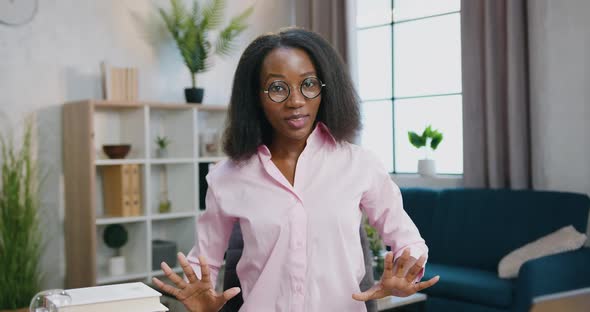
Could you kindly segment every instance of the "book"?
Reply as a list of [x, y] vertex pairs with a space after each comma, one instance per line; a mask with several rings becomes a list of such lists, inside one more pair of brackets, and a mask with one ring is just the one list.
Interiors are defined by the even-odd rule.
[[101, 65], [102, 83], [103, 89], [103, 96], [105, 100], [132, 102], [137, 101], [138, 97], [138, 69], [135, 67], [115, 67], [106, 62], [102, 62]]
[[57, 312], [102, 312], [106, 311], [113, 312], [161, 312], [168, 311], [168, 308], [160, 303], [161, 293], [140, 282], [134, 283], [117, 284], [65, 290], [71, 296], [71, 300], [70, 304], [58, 306]]
[[127, 164], [123, 165], [115, 165], [105, 166], [101, 168], [103, 187], [104, 191], [103, 198], [105, 210], [104, 211], [106, 216], [115, 217], [124, 217], [137, 216], [141, 215], [141, 206], [142, 202], [141, 198], [140, 179], [140, 167], [136, 164]]

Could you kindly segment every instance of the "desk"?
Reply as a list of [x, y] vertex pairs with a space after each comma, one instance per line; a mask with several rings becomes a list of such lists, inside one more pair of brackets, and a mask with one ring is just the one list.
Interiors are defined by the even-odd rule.
[[407, 297], [395, 297], [391, 296], [387, 297], [377, 300], [378, 311], [385, 311], [394, 309], [416, 303], [420, 303], [424, 304], [427, 298], [427, 295], [421, 293], [417, 293]]

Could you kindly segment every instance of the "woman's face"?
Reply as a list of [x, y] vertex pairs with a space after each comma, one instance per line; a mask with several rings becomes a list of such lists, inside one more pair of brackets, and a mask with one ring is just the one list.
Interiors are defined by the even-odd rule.
[[[312, 130], [321, 100], [321, 94], [311, 99], [304, 96], [301, 91], [302, 82], [305, 94], [309, 96], [308, 90], [319, 87], [313, 84], [317, 72], [308, 54], [303, 50], [295, 48], [278, 48], [273, 50], [267, 55], [262, 64], [260, 82], [261, 87], [260, 94], [261, 104], [266, 117], [274, 130], [273, 137], [294, 140], [306, 140]], [[279, 103], [273, 101], [265, 91], [269, 90], [276, 94], [289, 94], [285, 100]], [[284, 90], [287, 85], [289, 90]]]

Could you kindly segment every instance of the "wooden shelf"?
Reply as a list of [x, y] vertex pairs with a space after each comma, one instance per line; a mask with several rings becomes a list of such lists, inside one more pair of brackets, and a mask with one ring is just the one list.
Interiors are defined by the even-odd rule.
[[95, 161], [95, 165], [99, 166], [112, 165], [116, 165], [135, 164], [145, 164], [147, 160], [143, 159], [96, 159]]
[[150, 159], [150, 163], [153, 164], [181, 164], [194, 163], [196, 160], [193, 158], [157, 158], [153, 159]]
[[[151, 240], [158, 239], [173, 241], [177, 244], [179, 251], [188, 252], [194, 243], [195, 219], [204, 212], [199, 207], [202, 183], [200, 163], [219, 162], [226, 157], [199, 157], [200, 131], [221, 130], [225, 123], [227, 106], [178, 103], [85, 100], [65, 104], [63, 111], [63, 128], [65, 203], [66, 288], [75, 288], [137, 280], [151, 281], [151, 277], [162, 275], [161, 271], [152, 269]], [[103, 215], [106, 210], [104, 206], [103, 166], [125, 165], [140, 164], [141, 215], [129, 217], [108, 217]], [[128, 243], [120, 249], [126, 259], [128, 274], [117, 276], [108, 276], [108, 262], [115, 252], [103, 242], [102, 236], [106, 226], [112, 224], [122, 224], [128, 231]], [[126, 159], [107, 159], [101, 149], [104, 144], [132, 144], [131, 150]], [[159, 158], [155, 141], [158, 136], [166, 136], [172, 142], [168, 148], [166, 158]], [[172, 205], [172, 212], [163, 214], [158, 213], [160, 197], [165, 188]], [[181, 274], [181, 268], [174, 269]]]
[[147, 216], [135, 216], [133, 217], [100, 217], [96, 219], [96, 224], [99, 225], [117, 224], [126, 223], [130, 223], [143, 222], [147, 220]]
[[156, 220], [166, 220], [182, 218], [186, 218], [193, 217], [197, 216], [197, 213], [193, 211], [189, 211], [191, 212], [176, 212], [168, 213], [156, 214], [151, 216], [151, 219]]
[[[182, 103], [160, 102], [139, 101], [107, 100], [90, 100], [96, 109], [138, 109], [146, 106], [155, 109], [185, 110], [197, 109], [198, 110], [213, 112], [222, 112], [227, 111], [227, 105], [205, 104]], [[72, 102], [75, 103], [82, 103], [87, 101], [81, 101], [79, 102]]]

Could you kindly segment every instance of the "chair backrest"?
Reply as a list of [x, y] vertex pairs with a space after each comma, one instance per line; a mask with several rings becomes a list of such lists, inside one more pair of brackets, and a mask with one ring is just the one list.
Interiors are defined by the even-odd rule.
[[[241, 256], [243, 247], [243, 240], [239, 223], [235, 223], [229, 242], [228, 249], [226, 252], [226, 259], [224, 279], [223, 289], [226, 290], [233, 287], [240, 287], [240, 283], [236, 271], [237, 264]], [[366, 273], [360, 284], [361, 291], [365, 291], [374, 285], [372, 262], [372, 255], [369, 246], [368, 238], [363, 226], [360, 226], [360, 238], [364, 256]], [[221, 312], [237, 312], [243, 303], [242, 293], [240, 293], [228, 301], [222, 309]], [[367, 312], [377, 312], [378, 310], [376, 301], [372, 300], [366, 301]]]

